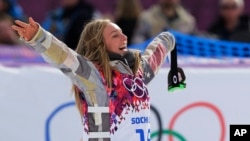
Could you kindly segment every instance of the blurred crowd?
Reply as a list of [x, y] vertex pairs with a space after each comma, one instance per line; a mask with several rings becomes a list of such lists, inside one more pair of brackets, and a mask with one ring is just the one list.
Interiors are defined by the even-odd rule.
[[[128, 37], [128, 44], [140, 43], [155, 36], [163, 31], [170, 30], [175, 30], [186, 34], [197, 35], [205, 35], [208, 37], [223, 40], [242, 42], [250, 42], [250, 16], [244, 12], [245, 4], [244, 0], [218, 0], [217, 5], [211, 5], [218, 8], [218, 16], [206, 30], [200, 30], [197, 26], [197, 20], [183, 4], [181, 0], [158, 0], [148, 8], [143, 7], [143, 0], [115, 0], [114, 9], [114, 13], [102, 13], [96, 6], [91, 4], [84, 0], [59, 0], [56, 9], [52, 8], [48, 11], [44, 11], [45, 17], [39, 24], [44, 28], [63, 41], [74, 50], [76, 48], [81, 32], [85, 24], [95, 18], [108, 18], [119, 25], [122, 30]], [[0, 44], [15, 45], [20, 44], [18, 36], [10, 27], [16, 19], [26, 21], [29, 14], [22, 11], [26, 10], [21, 7], [17, 0], [0, 0]]]

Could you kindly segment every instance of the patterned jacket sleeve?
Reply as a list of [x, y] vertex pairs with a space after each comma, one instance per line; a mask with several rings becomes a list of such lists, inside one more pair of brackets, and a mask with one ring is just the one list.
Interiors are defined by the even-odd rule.
[[167, 54], [171, 51], [172, 51], [175, 45], [175, 39], [173, 35], [171, 33], [167, 32], [162, 32], [151, 41], [142, 55], [142, 65], [144, 76], [144, 80], [145, 84], [148, 84], [154, 77], [157, 73], [159, 69], [162, 65], [166, 59]]
[[72, 79], [73, 83], [77, 85], [83, 91], [86, 87], [94, 89], [93, 87], [95, 87], [99, 85], [103, 85], [97, 80], [100, 80], [100, 77], [98, 71], [92, 62], [88, 61], [85, 57], [81, 56], [74, 51], [72, 50], [63, 43], [56, 38], [50, 33], [43, 29], [44, 28], [39, 27], [39, 29], [35, 36], [29, 41], [24, 41], [26, 45], [32, 48], [42, 55], [41, 56], [45, 59], [44, 60], [53, 66], [60, 69], [61, 71]]

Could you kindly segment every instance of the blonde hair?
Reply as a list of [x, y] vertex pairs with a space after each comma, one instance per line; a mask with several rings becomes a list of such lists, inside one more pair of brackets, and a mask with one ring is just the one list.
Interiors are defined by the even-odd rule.
[[111, 86], [111, 68], [109, 64], [109, 60], [110, 61], [107, 53], [106, 48], [104, 41], [103, 32], [104, 29], [108, 23], [111, 23], [111, 21], [107, 19], [99, 19], [91, 22], [86, 25], [83, 30], [77, 47], [76, 50], [77, 53], [85, 57], [89, 60], [91, 61], [97, 66], [101, 68], [102, 68], [103, 74], [104, 72], [105, 79], [109, 87]]
[[[81, 34], [80, 39], [77, 46], [76, 51], [79, 55], [86, 57], [89, 61], [93, 62], [97, 68], [103, 72], [107, 87], [111, 88], [112, 86], [112, 68], [109, 63], [110, 59], [107, 51], [103, 35], [104, 28], [105, 28], [107, 24], [111, 23], [111, 21], [107, 19], [95, 19], [87, 24]], [[135, 61], [134, 68], [132, 68], [132, 69], [135, 75], [136, 74], [139, 68], [140, 64], [140, 56], [139, 52], [135, 52]], [[77, 106], [81, 114], [81, 103], [79, 95], [80, 91], [76, 86], [74, 86], [75, 96]]]

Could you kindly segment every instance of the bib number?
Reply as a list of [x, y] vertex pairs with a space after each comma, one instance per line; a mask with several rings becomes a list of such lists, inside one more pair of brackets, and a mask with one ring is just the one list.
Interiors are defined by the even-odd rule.
[[[148, 129], [147, 134], [147, 135], [145, 138], [145, 134], [144, 130], [142, 129], [136, 129], [136, 133], [139, 134], [140, 138], [140, 141], [150, 141], [150, 129]], [[144, 139], [146, 138], [148, 140], [146, 140]]]

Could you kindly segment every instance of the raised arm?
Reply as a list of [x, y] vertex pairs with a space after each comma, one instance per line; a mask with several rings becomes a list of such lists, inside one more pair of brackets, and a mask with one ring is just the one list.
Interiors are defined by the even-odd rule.
[[157, 73], [159, 69], [162, 65], [166, 59], [167, 54], [171, 51], [172, 51], [175, 45], [175, 39], [173, 35], [171, 33], [167, 32], [162, 32], [151, 41], [142, 55], [142, 65], [144, 73], [144, 80], [147, 85], [154, 77]]
[[41, 54], [45, 61], [58, 68], [72, 79], [73, 79], [73, 83], [78, 84], [76, 83], [80, 80], [85, 82], [86, 81], [93, 83], [97, 83], [98, 77], [99, 79], [99, 74], [92, 62], [88, 61], [84, 56], [79, 55], [74, 51], [67, 47], [64, 43], [60, 41], [51, 34], [40, 27], [38, 23], [37, 23], [31, 18], [29, 18], [29, 23], [25, 23], [20, 21], [15, 21], [16, 25], [13, 25], [12, 28], [17, 31], [26, 44], [28, 46], [34, 49]]

